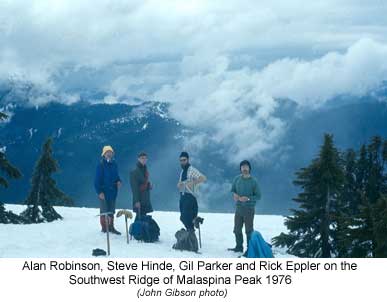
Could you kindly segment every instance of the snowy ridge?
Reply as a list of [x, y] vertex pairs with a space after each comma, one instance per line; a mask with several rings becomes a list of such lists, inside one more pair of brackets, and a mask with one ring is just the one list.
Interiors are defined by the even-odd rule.
[[[0, 224], [0, 257], [91, 257], [91, 253], [94, 248], [101, 248], [106, 250], [106, 235], [100, 232], [99, 219], [96, 215], [100, 212], [95, 208], [76, 208], [56, 207], [57, 211], [65, 218], [61, 221], [32, 225], [10, 225]], [[152, 216], [158, 223], [161, 230], [160, 241], [156, 243], [143, 243], [131, 240], [129, 245], [126, 245], [124, 217], [116, 219], [116, 228], [123, 233], [121, 236], [111, 235], [111, 257], [209, 257], [213, 258], [228, 257], [236, 257], [237, 254], [227, 251], [228, 247], [234, 246], [233, 225], [233, 214], [213, 213], [201, 213], [200, 215], [205, 219], [201, 229], [203, 247], [198, 254], [173, 250], [172, 246], [175, 242], [174, 233], [183, 226], [179, 220], [179, 212], [154, 212]], [[286, 230], [283, 224], [284, 217], [272, 215], [255, 215], [255, 228], [260, 231], [266, 240], [270, 242], [271, 238]], [[17, 205], [6, 205], [7, 210], [11, 210], [16, 213], [21, 212], [25, 206]], [[275, 257], [289, 257], [283, 249], [274, 248]]]

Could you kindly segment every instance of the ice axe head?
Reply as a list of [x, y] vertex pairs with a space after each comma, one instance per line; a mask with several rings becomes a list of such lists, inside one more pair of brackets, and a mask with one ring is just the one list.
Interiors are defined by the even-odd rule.
[[133, 217], [133, 215], [131, 211], [127, 210], [119, 210], [116, 215], [117, 218], [123, 216], [125, 216], [125, 218], [130, 219], [134, 218]]

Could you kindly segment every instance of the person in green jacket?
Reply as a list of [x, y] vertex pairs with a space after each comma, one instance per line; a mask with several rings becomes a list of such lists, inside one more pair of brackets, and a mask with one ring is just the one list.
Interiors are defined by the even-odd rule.
[[251, 174], [251, 165], [248, 160], [243, 160], [240, 164], [240, 168], [241, 174], [236, 177], [233, 181], [231, 190], [236, 206], [234, 220], [234, 231], [236, 243], [236, 247], [228, 249], [228, 250], [236, 252], [243, 252], [243, 235], [242, 230], [244, 224], [245, 230], [247, 245], [246, 254], [252, 231], [254, 228], [254, 218], [256, 201], [260, 199], [261, 195], [257, 180]]

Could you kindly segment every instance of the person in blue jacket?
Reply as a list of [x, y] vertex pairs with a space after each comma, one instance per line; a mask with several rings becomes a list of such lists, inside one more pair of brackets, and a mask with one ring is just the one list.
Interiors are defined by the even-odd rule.
[[108, 219], [108, 225], [106, 225], [106, 221], [104, 216], [100, 216], [100, 223], [102, 228], [101, 232], [105, 232], [108, 230], [115, 234], [120, 235], [121, 233], [115, 229], [114, 224], [114, 216], [116, 204], [116, 201], [118, 190], [121, 186], [121, 180], [118, 172], [118, 168], [116, 163], [114, 159], [114, 149], [110, 146], [104, 146], [101, 154], [102, 158], [100, 162], [97, 166], [94, 184], [96, 192], [100, 201], [100, 213], [110, 213]]

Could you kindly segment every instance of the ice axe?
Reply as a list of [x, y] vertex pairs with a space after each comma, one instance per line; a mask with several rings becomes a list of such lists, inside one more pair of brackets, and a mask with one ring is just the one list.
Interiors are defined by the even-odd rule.
[[126, 230], [127, 245], [128, 243], [129, 245], [129, 241], [128, 224], [128, 219], [132, 219], [133, 217], [133, 215], [131, 211], [127, 210], [119, 210], [116, 215], [117, 218], [121, 217], [123, 214], [125, 218]]
[[104, 216], [106, 228], [107, 240], [107, 255], [110, 256], [110, 246], [109, 229], [109, 215], [114, 215], [114, 213], [110, 212], [106, 212], [98, 215], [96, 216]]
[[199, 247], [202, 248], [201, 237], [200, 223], [201, 224], [202, 224], [204, 220], [204, 218], [198, 216], [196, 217], [195, 217], [193, 221], [194, 225], [198, 230], [199, 236]]

